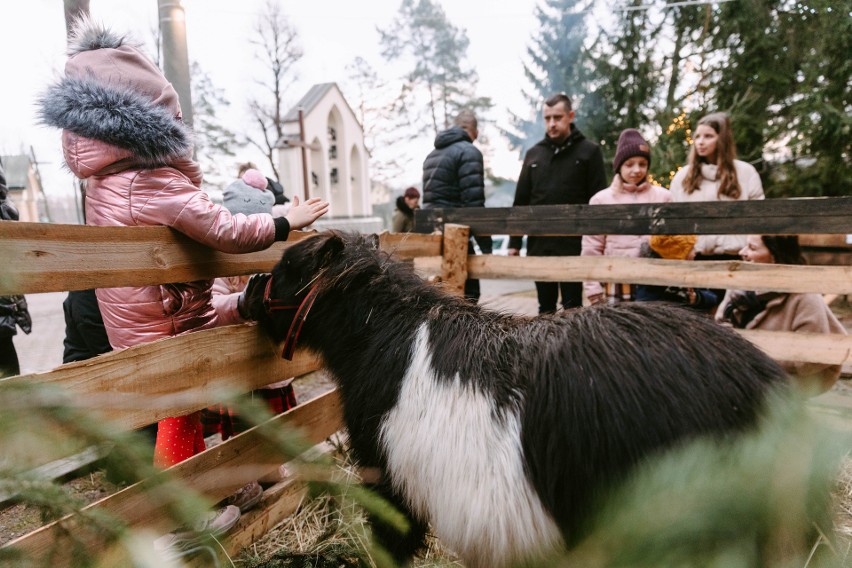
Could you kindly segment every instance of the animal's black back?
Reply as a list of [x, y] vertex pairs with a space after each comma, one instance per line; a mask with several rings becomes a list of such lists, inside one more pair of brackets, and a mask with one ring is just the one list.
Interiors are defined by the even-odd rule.
[[574, 311], [563, 316], [564, 336], [560, 349], [541, 344], [548, 357], [531, 356], [528, 364], [536, 366], [537, 374], [530, 383], [522, 420], [522, 440], [534, 486], [562, 529], [569, 544], [582, 535], [582, 522], [603, 493], [624, 477], [636, 463], [660, 451], [702, 435], [726, 437], [755, 425], [769, 391], [788, 382], [780, 367], [759, 350], [732, 331], [681, 308], [660, 304], [636, 303]]

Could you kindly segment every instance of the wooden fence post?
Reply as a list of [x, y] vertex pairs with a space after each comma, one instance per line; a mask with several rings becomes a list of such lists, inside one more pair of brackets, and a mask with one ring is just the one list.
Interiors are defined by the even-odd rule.
[[453, 224], [444, 225], [442, 261], [442, 280], [444, 288], [450, 293], [461, 296], [464, 292], [464, 285], [468, 275], [467, 266], [470, 230], [468, 226]]

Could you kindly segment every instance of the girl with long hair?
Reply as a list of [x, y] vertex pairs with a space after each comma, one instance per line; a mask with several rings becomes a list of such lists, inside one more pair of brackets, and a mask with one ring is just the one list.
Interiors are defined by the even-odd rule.
[[[684, 202], [746, 200], [765, 199], [760, 176], [753, 166], [736, 158], [736, 149], [729, 115], [718, 111], [699, 119], [695, 132], [687, 166], [678, 171], [673, 180], [670, 188], [673, 202]], [[700, 235], [695, 246], [696, 260], [730, 260], [739, 258], [739, 252], [745, 244], [745, 235]]]

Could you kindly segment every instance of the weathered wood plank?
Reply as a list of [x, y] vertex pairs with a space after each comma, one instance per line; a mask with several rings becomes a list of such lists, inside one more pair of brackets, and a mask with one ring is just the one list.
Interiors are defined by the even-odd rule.
[[450, 293], [459, 296], [463, 295], [465, 282], [468, 275], [467, 269], [468, 265], [469, 228], [465, 226], [447, 224], [444, 231], [443, 252], [443, 257], [441, 269], [442, 287]]
[[[78, 471], [85, 467], [90, 466], [108, 454], [112, 448], [111, 444], [97, 446], [91, 446], [76, 454], [47, 463], [32, 470], [27, 477], [48, 480], [55, 480]], [[0, 492], [0, 507], [5, 507], [8, 501], [19, 494], [15, 492]]]
[[[809, 292], [847, 294], [852, 293], [852, 266], [796, 266], [760, 264], [737, 261], [703, 262], [617, 257], [506, 257], [487, 255], [479, 255], [468, 258], [468, 272], [472, 278], [502, 279], [518, 279], [544, 281], [582, 281], [625, 282], [643, 284], [736, 289], [759, 289], [783, 292]], [[418, 264], [417, 259], [414, 266], [419, 270], [428, 270], [429, 263]]]
[[848, 251], [852, 251], [852, 242], [848, 241], [848, 235], [844, 234], [814, 234], [812, 235], [801, 235], [799, 239], [800, 245], [806, 247], [836, 249], [842, 249]]
[[[292, 232], [287, 242], [277, 242], [264, 251], [242, 254], [231, 254], [214, 251], [166, 227], [99, 227], [37, 223], [0, 223], [0, 255], [4, 268], [0, 273], [0, 294], [53, 292], [101, 287], [151, 285], [172, 282], [181, 282], [270, 271], [286, 248], [301, 239], [311, 236], [313, 232]], [[410, 258], [424, 254], [440, 255], [441, 235], [387, 234], [380, 237], [382, 248], [390, 251], [398, 258]]]
[[[167, 470], [169, 474], [214, 501], [219, 501], [250, 481], [257, 479], [262, 471], [273, 471], [285, 458], [258, 432], [258, 428], [253, 428]], [[147, 479], [86, 507], [86, 510], [98, 510], [121, 518], [131, 527], [154, 527], [162, 532], [175, 528], [175, 522], [166, 514], [163, 496], [156, 497], [157, 492], [151, 490], [157, 483], [157, 479]], [[45, 565], [39, 561], [51, 557], [54, 562], [68, 562], [66, 555], [51, 555], [67, 546], [67, 532], [71, 531], [92, 550], [92, 557], [97, 557], [98, 551], [103, 550], [104, 544], [98, 536], [82, 531], [73, 514], [8, 543], [4, 547], [16, 548], [35, 561], [35, 565]], [[269, 421], [274, 425], [301, 428], [309, 442], [319, 443], [342, 427], [340, 401], [336, 391], [332, 391], [307, 402]]]
[[103, 414], [121, 428], [132, 429], [153, 423], [165, 417], [183, 415], [215, 403], [222, 392], [246, 392], [292, 376], [298, 376], [317, 369], [321, 365], [314, 355], [300, 349], [290, 363], [280, 357], [281, 348], [273, 343], [256, 325], [246, 324], [190, 333], [105, 354], [86, 361], [65, 364], [50, 372], [13, 377], [5, 380], [56, 384], [68, 390], [77, 404]]
[[[226, 562], [223, 554], [230, 558], [260, 539], [273, 528], [295, 512], [307, 494], [307, 485], [295, 472], [293, 476], [265, 490], [261, 502], [253, 509], [242, 515], [238, 523], [220, 543], [222, 548], [218, 552], [222, 561]], [[333, 446], [326, 442], [315, 446], [312, 450], [318, 454], [330, 454], [333, 450]], [[188, 562], [189, 566], [205, 567], [209, 565], [209, 558], [198, 556]]]
[[424, 234], [408, 233], [392, 233], [385, 231], [379, 234], [380, 249], [391, 253], [397, 258], [402, 259], [409, 259], [424, 256], [440, 256], [442, 248], [442, 237], [441, 233]]
[[655, 234], [829, 234], [852, 233], [852, 197], [832, 197], [828, 198], [780, 199], [738, 202], [716, 202], [616, 205], [556, 205], [498, 208], [417, 209], [415, 213], [415, 231], [426, 233], [438, 230], [446, 223], [470, 225], [472, 235], [512, 234], [516, 235]]
[[838, 365], [852, 363], [852, 335], [824, 334], [819, 334], [799, 332], [785, 332], [758, 330], [737, 330], [740, 334], [758, 347], [775, 360]]

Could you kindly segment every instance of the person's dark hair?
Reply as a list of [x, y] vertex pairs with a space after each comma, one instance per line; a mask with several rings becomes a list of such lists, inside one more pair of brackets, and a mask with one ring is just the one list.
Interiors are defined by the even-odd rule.
[[761, 239], [773, 257], [776, 264], [790, 264], [795, 265], [808, 264], [802, 255], [798, 235], [762, 235]]
[[407, 198], [417, 198], [419, 199], [421, 195], [418, 189], [412, 186], [407, 188], [404, 193], [404, 197]]
[[572, 104], [570, 99], [567, 94], [563, 93], [557, 93], [547, 98], [544, 103], [546, 107], [553, 107], [560, 103], [564, 103], [565, 109], [567, 111], [572, 111]]
[[[741, 191], [734, 162], [736, 158], [736, 148], [729, 115], [723, 112], [716, 112], [702, 117], [698, 122], [698, 126], [705, 125], [713, 129], [718, 134], [716, 149], [716, 164], [718, 168], [717, 178], [720, 182], [718, 194], [726, 196], [732, 199], [739, 199]], [[689, 195], [697, 190], [703, 177], [701, 171], [701, 163], [706, 161], [698, 155], [694, 145], [693, 145], [688, 158], [690, 169], [685, 179], [684, 188]]]
[[257, 169], [257, 167], [254, 163], [249, 161], [238, 165], [238, 173], [237, 177], [241, 178], [246, 171], [250, 169]]

